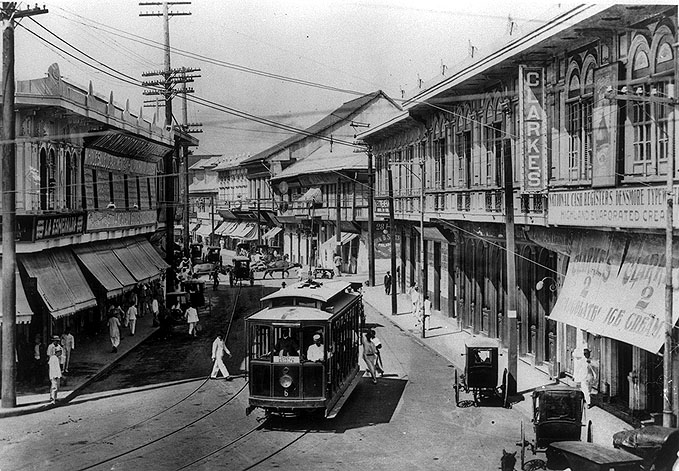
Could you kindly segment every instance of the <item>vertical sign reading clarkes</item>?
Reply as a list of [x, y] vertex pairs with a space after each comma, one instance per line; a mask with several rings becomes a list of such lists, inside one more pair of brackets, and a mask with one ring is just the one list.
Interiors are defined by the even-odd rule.
[[523, 154], [520, 160], [522, 177], [521, 184], [521, 193], [529, 193], [542, 192], [546, 187], [547, 176], [546, 135], [546, 115], [544, 107], [545, 102], [544, 83], [544, 69], [539, 67], [531, 67], [520, 65], [519, 93], [520, 137]]

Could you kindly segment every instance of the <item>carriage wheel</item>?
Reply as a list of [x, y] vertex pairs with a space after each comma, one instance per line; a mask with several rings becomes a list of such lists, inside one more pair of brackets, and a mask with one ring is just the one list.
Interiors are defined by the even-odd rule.
[[459, 404], [460, 385], [459, 384], [458, 370], [456, 368], [455, 370], [455, 383], [454, 387], [455, 393], [455, 401], [457, 407]]
[[508, 371], [506, 367], [503, 372], [502, 382], [501, 386], [503, 405], [504, 408], [509, 408], [508, 391], [507, 383], [508, 375]]
[[587, 434], [586, 439], [587, 443], [592, 443], [593, 441], [592, 425], [592, 421], [590, 420], [588, 421], [587, 430]]
[[520, 443], [521, 449], [520, 455], [521, 461], [521, 467], [522, 471], [524, 469], [525, 461], [525, 450], [526, 446], [525, 433], [524, 423], [522, 419], [521, 424], [521, 439]]

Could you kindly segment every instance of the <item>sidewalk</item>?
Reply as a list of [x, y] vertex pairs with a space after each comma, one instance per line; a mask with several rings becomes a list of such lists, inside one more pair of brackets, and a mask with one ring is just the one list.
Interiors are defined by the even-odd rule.
[[22, 415], [46, 410], [67, 403], [92, 381], [112, 367], [119, 360], [125, 356], [157, 330], [153, 325], [152, 315], [148, 314], [142, 318], [138, 318], [135, 335], [130, 337], [129, 329], [121, 326], [121, 342], [116, 353], [111, 353], [112, 347], [108, 333], [108, 328], [103, 329], [96, 337], [82, 338], [76, 338], [75, 349], [72, 351], [69, 372], [65, 374], [58, 392], [57, 406], [51, 405], [49, 401], [49, 380], [45, 377], [43, 384], [38, 386], [21, 383], [17, 386], [17, 406], [13, 408], [0, 408], [0, 418]]
[[[421, 339], [421, 327], [416, 327], [416, 318], [410, 311], [411, 302], [408, 295], [400, 293], [397, 297], [397, 315], [391, 315], [391, 296], [386, 296], [383, 284], [373, 287], [363, 287], [364, 302], [379, 312], [382, 316], [405, 332], [411, 334], [418, 342], [434, 351], [449, 361], [459, 371], [464, 371], [464, 361], [465, 341], [475, 337], [471, 332], [460, 329], [456, 319], [445, 316], [439, 311], [433, 311], [425, 338]], [[556, 380], [519, 358], [517, 370], [517, 389], [523, 396], [523, 401], [513, 404], [513, 408], [522, 414], [529, 434], [531, 433], [532, 403], [531, 393], [536, 388], [543, 385], [554, 384]], [[632, 429], [633, 427], [620, 419], [594, 405], [591, 409], [586, 409], [582, 423], [592, 420], [593, 442], [610, 447], [612, 442], [612, 435], [618, 431]], [[505, 349], [500, 348], [499, 371], [502, 372], [507, 366], [508, 356]], [[451, 389], [454, 380], [451, 374]], [[569, 383], [568, 379], [560, 382]]]

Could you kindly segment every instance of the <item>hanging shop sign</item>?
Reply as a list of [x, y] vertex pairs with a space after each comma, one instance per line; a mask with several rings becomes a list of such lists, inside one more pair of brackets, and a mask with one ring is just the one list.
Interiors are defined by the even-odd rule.
[[542, 192], [546, 189], [547, 163], [545, 95], [544, 86], [545, 76], [544, 69], [540, 67], [532, 67], [521, 65], [519, 77], [519, 108], [521, 148], [524, 156], [521, 160], [521, 193], [533, 193]]
[[[121, 228], [126, 228], [155, 225], [157, 218], [156, 210], [143, 210], [141, 211], [90, 211], [87, 215], [87, 232], [93, 232]], [[161, 214], [165, 212], [161, 211]]]
[[85, 152], [84, 166], [88, 167], [97, 168], [109, 171], [118, 172], [129, 175], [145, 175], [152, 176], [156, 174], [157, 164], [113, 155], [106, 152], [86, 147]]
[[[666, 190], [664, 186], [651, 187], [647, 186], [601, 189], [576, 191], [550, 192], [549, 196], [548, 225], [562, 225], [592, 227], [634, 228], [665, 228], [666, 224], [665, 216], [666, 208]], [[679, 227], [677, 201], [675, 195], [674, 214], [675, 227]], [[678, 186], [674, 186], [674, 194], [677, 195]]]
[[389, 213], [389, 200], [387, 196], [383, 198], [374, 198], [374, 210], [376, 215], [384, 216], [388, 217]]
[[[567, 273], [555, 305], [550, 315], [550, 319], [574, 326], [593, 334], [615, 339], [636, 346], [656, 354], [664, 344], [665, 335], [665, 239], [659, 236], [621, 236], [613, 233], [593, 232], [581, 237], [575, 242]], [[673, 268], [673, 299], [676, 306], [679, 301], [679, 268]], [[679, 310], [673, 309], [673, 326], [679, 317]], [[679, 255], [679, 241], [674, 248], [674, 253]], [[679, 267], [676, 256], [672, 267]]]

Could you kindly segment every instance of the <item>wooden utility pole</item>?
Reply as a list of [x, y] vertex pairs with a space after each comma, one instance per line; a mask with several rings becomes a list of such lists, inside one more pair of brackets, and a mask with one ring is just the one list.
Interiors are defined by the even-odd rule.
[[[373, 177], [373, 158], [372, 151], [369, 149], [367, 153], [368, 157], [368, 185], [369, 189], [368, 208], [368, 258], [369, 280], [369, 286], [375, 286], [375, 258], [374, 235], [374, 209], [373, 200], [374, 196]], [[396, 274], [393, 275], [396, 279]]]
[[[169, 22], [170, 17], [191, 15], [191, 12], [171, 12], [168, 6], [183, 5], [190, 5], [192, 2], [140, 2], [139, 6], [161, 6], [163, 11], [140, 13], [139, 16], [162, 16], [164, 33], [164, 70], [160, 72], [153, 72], [142, 74], [144, 76], [160, 75], [164, 78], [160, 81], [146, 82], [142, 85], [163, 88], [144, 91], [145, 95], [161, 94], [164, 98], [165, 114], [165, 127], [167, 131], [172, 131], [173, 127], [172, 98], [174, 94], [174, 85], [181, 80], [177, 80], [176, 72], [171, 69]], [[175, 244], [174, 239], [175, 206], [178, 202], [175, 193], [175, 163], [179, 158], [179, 143], [175, 136], [175, 143], [173, 151], [165, 154], [164, 161], [164, 170], [165, 174], [164, 183], [165, 224], [166, 246], [166, 261], [170, 267], [167, 271], [166, 282], [166, 292], [174, 291], [176, 281], [174, 248]]]
[[[508, 395], [514, 395], [517, 391], [518, 353], [517, 310], [516, 276], [515, 255], [516, 248], [515, 239], [514, 208], [514, 190], [513, 168], [511, 152], [504, 152], [504, 192], [506, 239], [506, 276], [507, 304], [506, 308], [508, 343], [508, 367], [507, 390]], [[508, 108], [507, 113], [512, 113]], [[510, 115], [509, 120], [513, 122]]]
[[1, 404], [4, 409], [16, 407], [16, 248], [15, 236], [16, 192], [15, 95], [14, 56], [14, 22], [18, 18], [47, 13], [47, 9], [35, 7], [22, 10], [16, 10], [16, 2], [3, 2], [0, 14], [3, 22], [3, 45], [2, 84], [3, 88], [2, 133], [3, 142], [2, 151], [2, 163], [0, 168], [2, 197], [2, 365]]
[[390, 231], [391, 268], [392, 277], [391, 298], [391, 314], [395, 316], [398, 312], [397, 303], [397, 295], [395, 287], [396, 273], [396, 254], [395, 233], [396, 235], [395, 224], [394, 197], [392, 175], [392, 165], [389, 161], [387, 165], [388, 173], [388, 189], [389, 209]]

